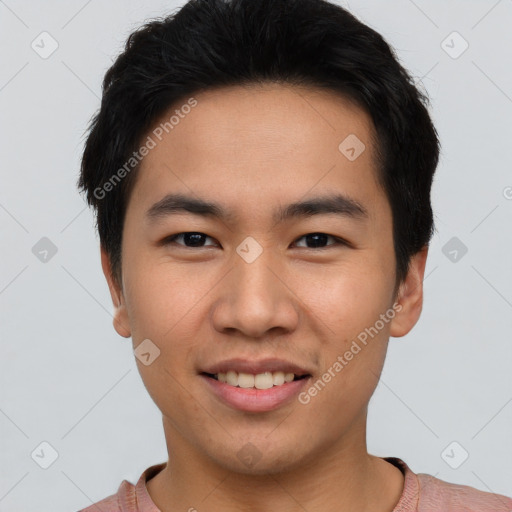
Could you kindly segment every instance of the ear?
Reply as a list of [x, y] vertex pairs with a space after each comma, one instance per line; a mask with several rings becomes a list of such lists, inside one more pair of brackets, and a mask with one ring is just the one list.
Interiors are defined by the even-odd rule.
[[426, 245], [423, 249], [411, 257], [408, 273], [404, 281], [400, 284], [398, 294], [395, 302], [402, 308], [397, 307], [395, 316], [392, 320], [390, 326], [390, 336], [395, 337], [401, 337], [407, 334], [417, 322], [421, 314], [423, 302], [423, 284], [424, 274], [428, 250]]
[[101, 245], [101, 263], [104, 274], [108, 284], [114, 308], [113, 326], [119, 335], [128, 339], [131, 335], [131, 330], [124, 297], [123, 292], [120, 286], [113, 277], [110, 260], [108, 255], [103, 247]]

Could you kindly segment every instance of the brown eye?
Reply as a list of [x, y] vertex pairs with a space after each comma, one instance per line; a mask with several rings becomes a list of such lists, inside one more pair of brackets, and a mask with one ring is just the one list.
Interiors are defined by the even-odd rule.
[[[331, 246], [342, 245], [346, 244], [343, 240], [337, 237], [323, 233], [311, 233], [304, 235], [296, 240], [306, 239], [306, 244], [310, 244], [312, 245], [305, 248], [325, 248]], [[335, 243], [326, 245], [328, 238], [333, 239]]]
[[[202, 233], [198, 232], [183, 232], [166, 238], [163, 242], [164, 246], [173, 243], [177, 243], [177, 245], [183, 245], [188, 248], [196, 248], [209, 247], [202, 244], [206, 238], [214, 239]], [[183, 243], [176, 242], [176, 240], [182, 240]]]

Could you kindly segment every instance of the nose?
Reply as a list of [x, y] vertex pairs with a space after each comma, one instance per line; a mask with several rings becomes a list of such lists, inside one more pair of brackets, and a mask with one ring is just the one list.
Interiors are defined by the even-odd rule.
[[233, 268], [222, 281], [217, 289], [219, 295], [213, 306], [212, 319], [215, 329], [219, 332], [226, 333], [236, 331], [248, 338], [260, 338], [274, 334], [286, 334], [296, 329], [299, 321], [299, 301], [293, 290], [293, 280], [288, 273], [284, 272], [283, 264], [279, 262], [270, 248], [265, 248], [261, 254], [253, 261], [249, 263], [236, 254], [233, 259]]

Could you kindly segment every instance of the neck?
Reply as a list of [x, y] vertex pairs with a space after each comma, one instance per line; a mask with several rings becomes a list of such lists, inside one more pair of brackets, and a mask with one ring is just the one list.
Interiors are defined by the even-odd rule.
[[147, 483], [148, 493], [161, 512], [205, 510], [212, 512], [233, 512], [237, 511], [258, 512], [275, 509], [285, 512], [303, 512], [307, 510], [322, 510], [326, 512], [346, 512], [356, 510], [360, 512], [391, 512], [399, 500], [403, 487], [403, 476], [399, 469], [380, 458], [368, 454], [366, 448], [366, 431], [351, 433], [350, 439], [345, 438], [329, 445], [313, 459], [298, 461], [295, 466], [263, 474], [241, 473], [215, 463], [211, 458], [201, 454], [164, 419], [164, 428], [170, 456], [165, 468]]

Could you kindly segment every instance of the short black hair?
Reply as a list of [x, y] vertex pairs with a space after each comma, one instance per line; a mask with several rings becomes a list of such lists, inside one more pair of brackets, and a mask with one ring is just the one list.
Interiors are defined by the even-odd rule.
[[429, 102], [427, 95], [419, 90], [383, 37], [343, 8], [324, 0], [190, 0], [174, 13], [148, 22], [129, 35], [124, 49], [104, 76], [101, 106], [90, 123], [83, 153], [78, 188], [85, 192], [88, 204], [96, 210], [96, 223], [101, 245], [109, 255], [114, 280], [121, 284], [121, 241], [127, 204], [139, 165], [135, 161], [131, 172], [118, 173], [116, 183], [111, 180], [139, 148], [143, 137], [172, 106], [198, 92], [227, 86], [273, 82], [317, 88], [335, 92], [364, 109], [371, 117], [376, 138], [375, 154], [378, 179], [386, 194], [392, 210], [397, 285], [406, 277], [411, 257], [429, 243], [434, 230], [430, 194], [433, 177], [439, 159], [439, 140], [427, 109]]

